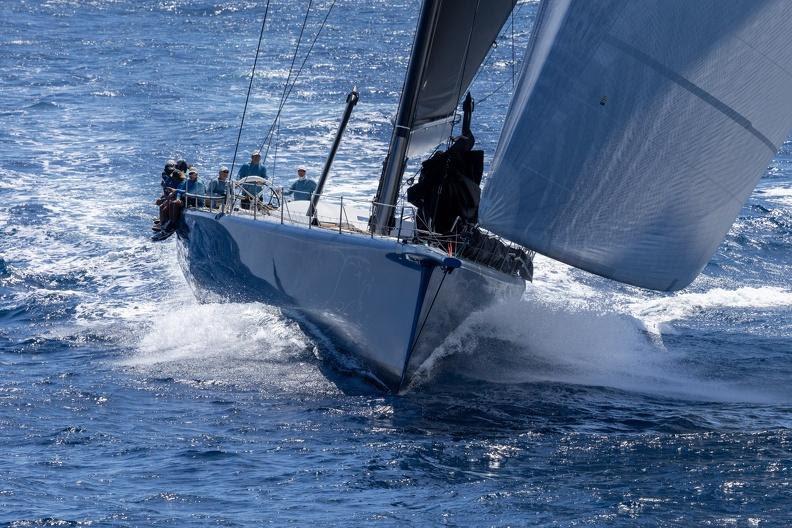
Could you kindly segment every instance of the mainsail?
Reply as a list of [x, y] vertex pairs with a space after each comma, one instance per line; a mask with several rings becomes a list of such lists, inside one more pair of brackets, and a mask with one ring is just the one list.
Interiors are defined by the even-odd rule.
[[687, 286], [706, 265], [792, 126], [792, 3], [787, 0], [597, 0], [542, 0], [528, 53], [482, 197], [480, 220], [487, 229], [558, 260], [619, 281], [657, 290], [676, 290]]
[[439, 4], [431, 34], [431, 42], [419, 86], [412, 125], [408, 156], [414, 156], [430, 150], [450, 136], [456, 107], [492, 46], [517, 0], [428, 0]]
[[379, 233], [386, 232], [393, 214], [407, 157], [421, 154], [433, 148], [448, 137], [452, 129], [455, 108], [495, 40], [500, 29], [513, 8], [515, 0], [423, 0], [409, 64], [391, 139], [376, 198], [377, 205], [372, 218], [372, 229]]

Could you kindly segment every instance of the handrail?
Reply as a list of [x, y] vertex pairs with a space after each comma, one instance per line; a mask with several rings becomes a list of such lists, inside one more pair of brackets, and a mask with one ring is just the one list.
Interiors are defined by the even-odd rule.
[[[334, 193], [322, 193], [322, 203], [317, 209], [315, 217], [318, 221], [313, 226], [310, 218], [301, 211], [295, 217], [294, 204], [302, 202], [309, 205], [310, 201], [294, 200], [288, 201], [283, 198], [284, 189], [265, 184], [277, 198], [280, 203], [276, 206], [267, 205], [265, 200], [251, 192], [239, 181], [227, 180], [226, 195], [185, 193], [185, 203], [187, 208], [200, 210], [219, 211], [225, 214], [239, 214], [251, 217], [255, 220], [272, 218], [272, 213], [277, 210], [277, 222], [285, 224], [301, 224], [310, 227], [330, 228], [340, 233], [345, 232], [373, 236], [368, 230], [368, 220], [371, 210], [377, 206], [385, 206], [391, 208], [400, 208], [401, 214], [397, 215], [399, 224], [398, 235], [375, 235], [379, 238], [394, 238], [398, 239], [415, 237], [415, 209], [411, 206], [401, 203], [396, 205], [382, 204], [370, 199], [354, 198]], [[250, 201], [250, 209], [240, 208], [240, 200]], [[363, 217], [362, 211], [366, 211], [366, 219], [350, 221], [350, 217]], [[328, 215], [322, 214], [323, 209], [328, 210]], [[350, 215], [350, 209], [359, 213]]]
[[[413, 218], [415, 215], [415, 207], [401, 203], [395, 204], [387, 204], [380, 202], [359, 198], [351, 198], [345, 195], [332, 193], [325, 193], [317, 196], [321, 196], [324, 203], [333, 203], [332, 200], [336, 200], [340, 203], [345, 202], [369, 206], [380, 206], [395, 209], [400, 208], [405, 212], [400, 215], [406, 218]], [[229, 195], [201, 194], [186, 192], [185, 195], [188, 198], [195, 198], [207, 200], [220, 200], [228, 198]], [[246, 198], [254, 200], [258, 197], [247, 190], [236, 182], [230, 182], [242, 192], [234, 193], [234, 198]], [[282, 196], [282, 188], [272, 189], [278, 197]], [[286, 204], [302, 200], [292, 200], [288, 201], [284, 200], [283, 203]], [[232, 212], [239, 212], [237, 209]]]
[[[190, 204], [191, 200], [185, 199], [185, 208], [214, 212], [218, 209], [212, 206], [213, 201], [223, 201], [219, 209], [225, 214], [240, 214], [257, 221], [269, 221], [281, 224], [301, 225], [308, 229], [324, 229], [340, 234], [367, 236], [373, 238], [391, 239], [400, 242], [418, 243], [437, 248], [450, 256], [464, 258], [498, 270], [513, 273], [516, 268], [511, 252], [492, 252], [491, 242], [496, 240], [510, 249], [520, 249], [532, 260], [534, 252], [525, 250], [520, 246], [488, 232], [476, 242], [465, 232], [446, 234], [437, 233], [418, 228], [416, 222], [416, 212], [413, 206], [402, 203], [394, 205], [378, 203], [372, 200], [360, 199], [329, 193], [325, 194], [315, 216], [316, 222], [302, 210], [294, 211], [292, 206], [296, 203], [311, 204], [308, 200], [281, 201], [280, 207], [254, 206], [252, 211], [236, 207], [237, 200], [245, 194], [257, 204], [257, 198], [243, 188], [241, 193], [233, 192], [235, 187], [241, 187], [234, 181], [228, 188], [232, 191], [225, 196], [185, 193], [186, 197], [194, 199], [197, 205]], [[349, 209], [370, 214], [376, 205], [400, 209], [394, 216], [399, 224], [388, 234], [377, 234], [368, 228], [369, 216], [352, 223], [349, 218]], [[283, 187], [274, 190], [282, 200]], [[322, 209], [329, 210], [327, 215], [320, 214]]]

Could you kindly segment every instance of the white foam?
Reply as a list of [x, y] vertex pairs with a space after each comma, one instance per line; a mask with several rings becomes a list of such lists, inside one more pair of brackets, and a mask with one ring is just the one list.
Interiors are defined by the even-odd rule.
[[432, 380], [441, 372], [452, 372], [469, 378], [507, 384], [549, 382], [608, 387], [634, 392], [675, 397], [722, 401], [777, 401], [777, 397], [751, 388], [739, 387], [733, 383], [713, 381], [706, 376], [693, 376], [683, 365], [684, 355], [670, 352], [659, 343], [648, 338], [643, 331], [640, 321], [626, 314], [600, 309], [588, 309], [545, 301], [539, 296], [531, 296], [523, 301], [500, 304], [471, 316], [429, 359], [410, 388], [414, 389]]
[[792, 187], [787, 186], [763, 187], [756, 188], [755, 192], [755, 196], [786, 206], [792, 206]]
[[743, 309], [747, 308], [764, 309], [787, 308], [792, 307], [792, 290], [776, 287], [767, 286], [763, 287], [743, 287], [732, 290], [721, 288], [715, 288], [702, 292], [689, 293], [683, 292], [666, 296], [633, 300], [627, 303], [626, 308], [632, 315], [644, 322], [646, 329], [655, 333], [670, 330], [668, 323], [687, 318], [699, 313], [726, 308]]
[[458, 366], [468, 375], [494, 382], [516, 383], [549, 380], [593, 384], [613, 382], [613, 372], [652, 375], [644, 366], [649, 356], [659, 353], [641, 333], [635, 321], [624, 315], [547, 302], [538, 295], [529, 294], [526, 299], [518, 302], [502, 303], [472, 315], [459, 330], [450, 336], [428, 364], [429, 369], [436, 366], [438, 360], [451, 354], [463, 354], [467, 359]]
[[324, 377], [315, 358], [315, 343], [302, 332], [297, 324], [284, 317], [277, 308], [255, 303], [198, 304], [194, 302], [165, 309], [141, 334], [133, 337], [131, 347], [135, 352], [118, 362], [119, 366], [135, 370], [147, 376], [166, 377], [192, 382], [240, 386], [267, 391], [287, 391], [292, 394], [305, 392], [318, 393], [335, 392], [335, 386]]

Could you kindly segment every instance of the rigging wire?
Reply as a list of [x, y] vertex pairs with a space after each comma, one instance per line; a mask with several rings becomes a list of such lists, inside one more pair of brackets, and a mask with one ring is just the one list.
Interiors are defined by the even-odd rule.
[[[277, 112], [276, 121], [278, 124], [277, 131], [279, 128], [279, 117], [296, 83], [308, 60], [317, 41], [323, 30], [337, 0], [333, 0], [317, 31], [300, 66], [297, 71], [280, 104]], [[269, 151], [272, 138], [272, 126], [262, 145], [263, 150], [265, 141], [267, 144], [267, 154]]]
[[[308, 19], [312, 5], [313, 0], [309, 0], [308, 5], [302, 24], [295, 49], [292, 57], [290, 66], [286, 81], [285, 81], [278, 108], [276, 115], [268, 131], [264, 141], [261, 146], [263, 150], [264, 144], [271, 135], [279, 120], [282, 108], [286, 97], [286, 93], [289, 86], [297, 56]], [[263, 157], [265, 163], [269, 148], [269, 143], [267, 146], [267, 151]]]
[[234, 166], [237, 156], [247, 109], [251, 92], [257, 64], [266, 23], [270, 1], [267, 0], [259, 38], [249, 84], [244, 107], [233, 156], [232, 161], [230, 174], [233, 175]]
[[[415, 183], [415, 178], [419, 176], [424, 165], [420, 164], [419, 165], [415, 172], [411, 177], [402, 180], [400, 185], [400, 189], [402, 188], [411, 186]], [[437, 145], [433, 150], [425, 159], [429, 159], [440, 149], [441, 145]], [[404, 198], [404, 193], [400, 190], [400, 198]]]
[[279, 146], [278, 140], [279, 136], [280, 122], [278, 121], [275, 132], [275, 141], [273, 158], [272, 167], [272, 174], [271, 181], [275, 182], [274, 181], [275, 176], [276, 172], [277, 162], [278, 144]]
[[[423, 321], [409, 350], [407, 357], [407, 363], [408, 363], [417, 345], [426, 324], [442, 287], [446, 278], [451, 271], [449, 268], [443, 268], [443, 275], [432, 299]], [[401, 379], [403, 380], [404, 374]]]
[[[519, 17], [519, 15], [526, 4], [522, 3], [516, 9], [512, 11], [512, 33], [511, 37], [512, 41], [512, 66], [512, 87], [513, 89], [516, 78], [516, 59], [515, 42], [513, 28], [514, 20]], [[472, 86], [478, 79], [481, 74], [486, 68], [491, 58], [494, 57], [494, 50], [498, 48], [497, 41], [496, 41], [488, 52], [488, 53], [470, 84]], [[491, 92], [485, 96], [477, 100], [475, 104], [479, 105], [496, 93], [500, 91], [509, 80], [504, 81]], [[456, 113], [455, 115], [455, 125], [456, 123]]]
[[504, 81], [503, 81], [491, 92], [477, 101], [477, 104], [481, 104], [494, 95], [500, 91], [509, 81], [508, 79]]

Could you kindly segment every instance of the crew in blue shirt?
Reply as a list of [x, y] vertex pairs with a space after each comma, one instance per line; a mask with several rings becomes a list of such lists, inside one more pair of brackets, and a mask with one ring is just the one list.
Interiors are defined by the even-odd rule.
[[229, 173], [229, 169], [225, 166], [221, 166], [217, 178], [212, 180], [207, 187], [207, 195], [213, 197], [219, 197], [216, 199], [210, 199], [209, 204], [210, 208], [219, 207], [223, 202], [229, 187], [228, 179]]
[[299, 178], [292, 183], [288, 191], [282, 193], [287, 196], [292, 195], [294, 201], [305, 200], [310, 200], [312, 193], [314, 193], [317, 187], [317, 183], [311, 179], [306, 178], [306, 169], [303, 167], [299, 167], [297, 171]]
[[251, 154], [251, 161], [241, 166], [237, 175], [237, 180], [248, 176], [259, 176], [266, 179], [267, 175], [265, 166], [261, 162], [260, 150], [254, 150]]
[[[267, 175], [265, 166], [261, 162], [260, 150], [253, 150], [251, 153], [251, 161], [241, 166], [237, 175], [237, 179], [241, 179], [250, 176], [258, 176], [266, 179]], [[243, 184], [243, 188], [252, 196], [257, 196], [263, 189], [262, 185], [248, 184]], [[242, 199], [242, 207], [247, 209], [249, 205], [250, 196], [245, 195]]]
[[[176, 191], [176, 197], [177, 201], [183, 201], [185, 197], [185, 192], [191, 195], [198, 195], [202, 197], [206, 195], [206, 189], [203, 183], [198, 178], [198, 173], [196, 169], [191, 167], [188, 173], [188, 179], [181, 182]], [[187, 207], [195, 207], [204, 203], [204, 199], [194, 196], [190, 196], [187, 201]]]

